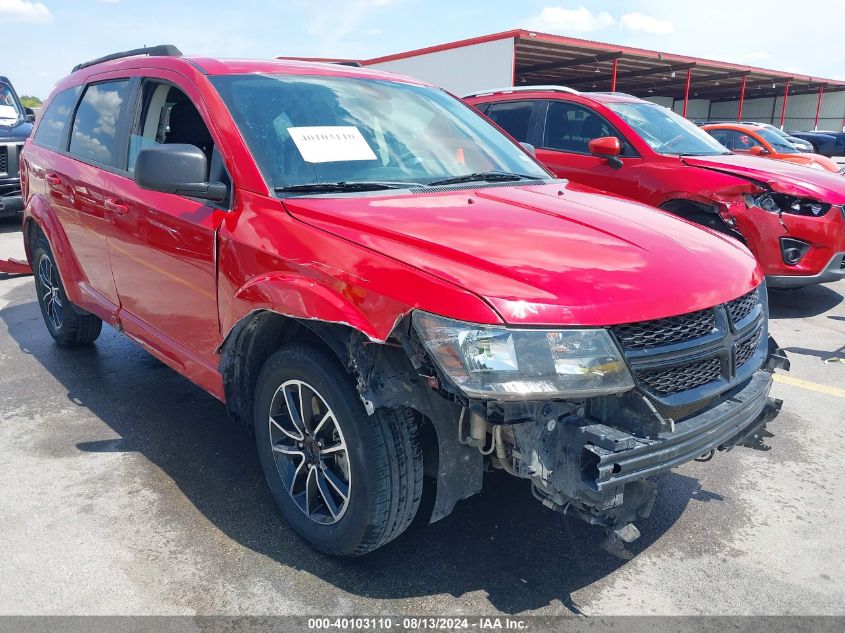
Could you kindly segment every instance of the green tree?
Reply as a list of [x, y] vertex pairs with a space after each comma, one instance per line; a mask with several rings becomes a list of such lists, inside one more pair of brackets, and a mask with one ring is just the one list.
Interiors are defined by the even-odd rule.
[[41, 99], [34, 96], [26, 95], [21, 95], [20, 100], [24, 107], [35, 108], [41, 107], [42, 103]]

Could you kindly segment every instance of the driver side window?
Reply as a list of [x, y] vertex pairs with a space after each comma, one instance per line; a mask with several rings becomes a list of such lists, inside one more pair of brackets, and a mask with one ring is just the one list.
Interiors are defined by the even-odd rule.
[[551, 101], [548, 108], [544, 130], [543, 148], [578, 154], [589, 154], [589, 142], [597, 138], [610, 136], [618, 138], [622, 146], [622, 156], [635, 156], [635, 152], [621, 133], [600, 115], [590, 109], [580, 105], [563, 101]]
[[142, 148], [157, 144], [189, 144], [200, 148], [207, 157], [209, 169], [215, 159], [214, 141], [198, 110], [183, 91], [169, 83], [148, 81], [143, 84], [141, 117], [134, 124], [129, 144], [128, 171], [132, 174], [138, 153]]

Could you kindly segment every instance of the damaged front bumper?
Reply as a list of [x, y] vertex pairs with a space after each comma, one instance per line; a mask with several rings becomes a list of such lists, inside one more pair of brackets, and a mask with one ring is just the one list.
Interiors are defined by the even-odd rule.
[[608, 529], [607, 548], [614, 553], [626, 557], [620, 542], [633, 540], [640, 535], [631, 522], [650, 515], [657, 489], [647, 478], [696, 459], [706, 461], [717, 451], [727, 451], [738, 445], [768, 451], [763, 439], [770, 436], [765, 427], [780, 411], [781, 401], [769, 397], [773, 368], [788, 368], [788, 360], [771, 340], [768, 363], [743, 383], [726, 392], [698, 412], [670, 425], [665, 431], [646, 437], [623, 430], [610, 419], [598, 421], [585, 417], [583, 408], [572, 414], [545, 423], [512, 425], [509, 430], [513, 440], [514, 474], [531, 480], [535, 496], [548, 507]]
[[766, 279], [769, 286], [773, 288], [786, 289], [802, 287], [815, 284], [834, 282], [845, 278], [845, 252], [835, 254], [821, 272], [811, 275], [768, 275]]

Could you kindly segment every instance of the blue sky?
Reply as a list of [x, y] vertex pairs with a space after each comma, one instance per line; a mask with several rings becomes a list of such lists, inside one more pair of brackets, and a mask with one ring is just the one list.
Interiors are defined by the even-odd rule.
[[372, 57], [523, 26], [542, 31], [761, 66], [823, 77], [845, 79], [845, 3], [841, 0], [760, 0], [695, 2], [651, 0], [622, 0], [615, 2], [540, 0], [489, 0], [470, 2], [447, 0], [177, 0], [0, 0], [0, 27], [5, 35], [0, 46], [0, 73], [9, 76], [20, 93], [46, 97], [54, 83], [76, 63], [111, 52], [160, 43], [174, 43], [185, 53], [227, 57], [265, 58], [286, 55]]

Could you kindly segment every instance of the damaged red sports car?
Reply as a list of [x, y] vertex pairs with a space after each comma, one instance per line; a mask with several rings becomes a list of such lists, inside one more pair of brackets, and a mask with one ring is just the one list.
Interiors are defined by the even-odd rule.
[[754, 157], [736, 155], [686, 119], [661, 106], [622, 93], [583, 93], [559, 86], [536, 86], [521, 88], [508, 88], [466, 96], [466, 101], [480, 110], [517, 140], [535, 146], [537, 158], [558, 176], [652, 205], [734, 237], [745, 243], [760, 262], [770, 287], [793, 288], [845, 278], [845, 178], [839, 175]]

